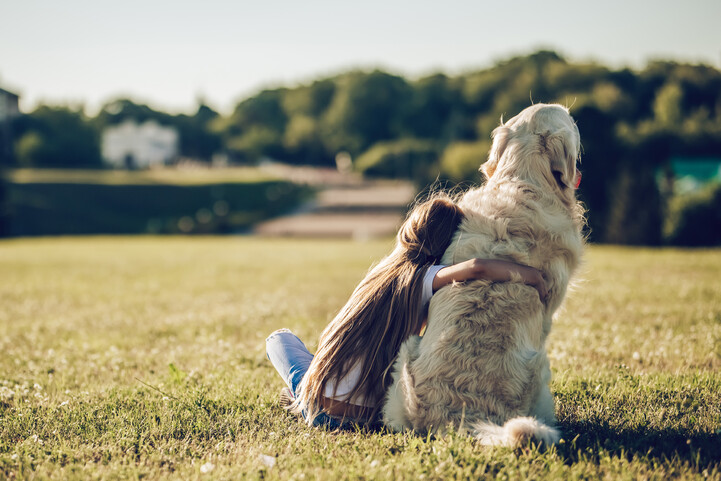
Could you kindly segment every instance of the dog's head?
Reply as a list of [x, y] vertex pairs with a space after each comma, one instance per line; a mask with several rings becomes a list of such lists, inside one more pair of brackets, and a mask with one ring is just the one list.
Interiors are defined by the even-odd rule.
[[514, 177], [539, 184], [544, 181], [566, 201], [572, 201], [580, 180], [580, 173], [576, 167], [580, 146], [580, 136], [576, 125], [567, 108], [556, 104], [537, 104], [527, 108], [507, 122], [502, 124], [492, 132], [493, 144], [487, 161], [481, 166], [481, 170], [488, 180], [497, 178]]

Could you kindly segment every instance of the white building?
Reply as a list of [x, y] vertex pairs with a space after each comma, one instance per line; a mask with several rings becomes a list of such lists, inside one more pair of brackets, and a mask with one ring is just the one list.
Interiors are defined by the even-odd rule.
[[154, 121], [147, 121], [141, 125], [131, 121], [126, 121], [121, 124], [109, 127], [104, 130], [102, 136], [102, 155], [105, 161], [116, 168], [146, 168], [168, 164], [176, 159], [178, 152], [179, 135], [176, 129], [162, 126]]

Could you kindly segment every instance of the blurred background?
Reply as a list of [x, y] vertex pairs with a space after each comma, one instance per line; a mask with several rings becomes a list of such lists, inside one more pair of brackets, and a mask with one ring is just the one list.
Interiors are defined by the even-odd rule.
[[408, 203], [432, 182], [466, 186], [480, 182], [479, 165], [486, 159], [492, 128], [534, 102], [558, 102], [570, 107], [581, 131], [583, 183], [578, 194], [587, 207], [591, 241], [599, 243], [698, 246], [721, 245], [721, 29], [721, 3], [716, 0], [610, 2], [594, 5], [568, 1], [546, 2], [512, 1], [499, 4], [453, 0], [445, 2], [367, 1], [360, 4], [311, 0], [306, 2], [132, 1], [111, 4], [79, 0], [61, 2], [29, 1], [0, 3], [0, 235], [259, 233], [270, 235], [383, 235], [392, 231]]

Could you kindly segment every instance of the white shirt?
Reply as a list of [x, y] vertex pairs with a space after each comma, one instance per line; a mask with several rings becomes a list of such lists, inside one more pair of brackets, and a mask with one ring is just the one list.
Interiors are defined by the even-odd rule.
[[[342, 401], [348, 401], [347, 396], [356, 386], [359, 383], [361, 375], [361, 365], [357, 363], [340, 381], [337, 386], [332, 382], [328, 382], [325, 387], [324, 394], [325, 397]], [[433, 281], [436, 275], [446, 265], [432, 265], [427, 270], [423, 279], [421, 299], [421, 308], [425, 307], [431, 300], [433, 293]], [[365, 406], [371, 405], [366, 403], [364, 397], [361, 395], [353, 399], [353, 404]]]
[[425, 307], [430, 301], [433, 294], [433, 281], [438, 272], [446, 266], [444, 265], [431, 265], [427, 270], [424, 277], [423, 281], [421, 301], [421, 308]]

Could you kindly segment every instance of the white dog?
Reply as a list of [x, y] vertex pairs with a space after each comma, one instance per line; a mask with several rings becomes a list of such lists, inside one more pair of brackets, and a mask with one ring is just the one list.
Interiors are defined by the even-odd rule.
[[531, 439], [547, 444], [555, 443], [561, 438], [555, 427], [554, 403], [549, 389], [550, 371], [545, 346], [553, 314], [562, 302], [571, 276], [579, 264], [584, 244], [581, 232], [584, 222], [583, 210], [574, 197], [581, 173], [576, 170], [580, 141], [578, 130], [567, 109], [559, 105], [536, 104], [494, 130], [492, 150], [481, 169], [487, 179], [484, 185], [465, 194], [460, 204], [466, 216], [442, 260], [442, 264], [452, 264], [476, 257], [509, 260], [539, 268], [547, 283], [549, 294], [544, 305], [535, 289], [520, 282], [496, 283], [481, 281], [452, 285], [442, 289], [431, 299], [426, 335], [410, 337], [402, 346], [394, 367], [393, 379], [383, 411], [385, 424], [396, 430], [442, 431], [451, 424], [457, 429], [469, 428], [475, 437], [484, 444], [516, 446]]

